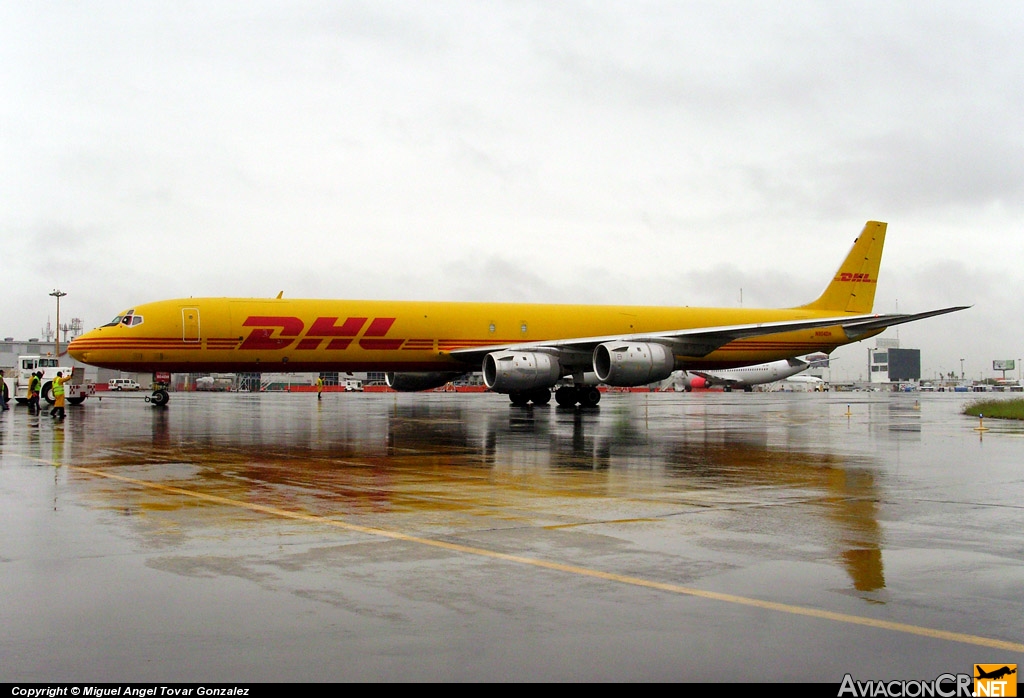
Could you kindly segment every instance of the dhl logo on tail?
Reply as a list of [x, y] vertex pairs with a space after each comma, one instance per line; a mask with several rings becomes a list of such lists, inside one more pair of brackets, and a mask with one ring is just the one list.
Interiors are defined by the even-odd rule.
[[870, 274], [866, 273], [859, 273], [855, 274], [849, 273], [842, 273], [836, 276], [835, 280], [842, 282], [867, 283], [876, 283], [875, 279], [871, 278]]

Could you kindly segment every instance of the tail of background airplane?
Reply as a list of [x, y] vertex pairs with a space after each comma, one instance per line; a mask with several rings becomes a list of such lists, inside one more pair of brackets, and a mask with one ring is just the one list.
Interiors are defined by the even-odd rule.
[[872, 310], [887, 224], [883, 222], [868, 221], [831, 282], [818, 299], [811, 303], [798, 307], [802, 309], [844, 312], [859, 314], [870, 313]]

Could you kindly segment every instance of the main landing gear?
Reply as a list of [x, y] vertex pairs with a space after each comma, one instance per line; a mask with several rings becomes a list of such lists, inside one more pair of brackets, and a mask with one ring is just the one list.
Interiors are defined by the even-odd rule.
[[537, 406], [542, 406], [548, 404], [551, 398], [551, 391], [547, 388], [537, 388], [537, 389], [522, 391], [514, 391], [509, 393], [509, 397], [512, 405], [519, 407], [525, 406], [531, 402]]
[[[602, 396], [596, 387], [580, 387], [562, 386], [553, 393], [557, 404], [562, 407], [572, 407], [578, 404], [584, 407], [595, 407]], [[548, 405], [552, 396], [551, 390], [547, 388], [538, 388], [530, 390], [509, 392], [509, 397], [513, 406], [523, 407], [532, 402], [536, 406]]]
[[573, 387], [569, 386], [564, 386], [557, 389], [555, 393], [555, 399], [559, 406], [567, 407], [571, 407], [578, 404], [583, 407], [596, 407], [600, 400], [601, 394], [597, 388], [592, 386]]

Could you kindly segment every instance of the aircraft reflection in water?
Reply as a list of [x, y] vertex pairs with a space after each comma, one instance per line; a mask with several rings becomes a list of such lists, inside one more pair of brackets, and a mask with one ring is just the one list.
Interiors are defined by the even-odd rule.
[[[263, 505], [330, 516], [428, 516], [431, 526], [456, 532], [492, 519], [501, 527], [513, 520], [539, 520], [542, 526], [613, 526], [626, 526], [624, 535], [654, 536], [673, 545], [695, 545], [659, 528], [684, 522], [711, 530], [698, 544], [717, 548], [712, 557], [731, 554], [790, 561], [831, 562], [845, 570], [857, 592], [876, 592], [884, 587], [877, 503], [880, 499], [873, 462], [817, 451], [805, 426], [770, 425], [744, 412], [742, 424], [675, 402], [649, 415], [646, 406], [623, 400], [600, 410], [503, 408], [489, 396], [357, 396], [311, 414], [307, 402], [268, 396], [191, 396], [190, 410], [154, 411], [153, 419], [117, 430], [116, 444], [99, 444], [101, 468], [144, 467], [162, 482]], [[195, 518], [194, 503], [157, 492], [143, 492], [134, 506], [152, 507], [154, 514], [187, 506]], [[246, 511], [237, 525], [253, 524]], [[88, 427], [102, 429], [103, 418]]]

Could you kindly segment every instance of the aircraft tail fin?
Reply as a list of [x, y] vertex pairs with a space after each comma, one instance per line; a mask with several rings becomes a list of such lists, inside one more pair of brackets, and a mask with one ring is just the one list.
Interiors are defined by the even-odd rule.
[[878, 275], [887, 226], [885, 222], [868, 221], [861, 234], [855, 241], [853, 247], [820, 297], [811, 303], [798, 307], [802, 309], [864, 314], [872, 311]]

